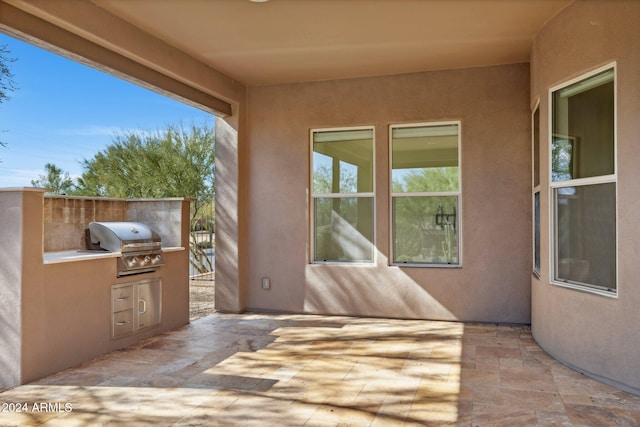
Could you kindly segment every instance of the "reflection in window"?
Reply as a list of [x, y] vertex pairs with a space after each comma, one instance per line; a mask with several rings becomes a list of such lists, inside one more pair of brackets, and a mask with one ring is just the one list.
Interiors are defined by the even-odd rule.
[[313, 199], [313, 262], [373, 262], [373, 205], [374, 187], [373, 172], [374, 168], [373, 151], [373, 128], [356, 129], [318, 130], [312, 131], [312, 178], [311, 183]]
[[552, 122], [551, 137], [551, 186], [554, 214], [552, 218], [554, 259], [553, 272], [553, 282], [589, 288], [607, 292], [616, 293], [616, 177], [615, 154], [615, 70], [611, 67], [553, 91], [551, 95]]
[[459, 207], [460, 191], [459, 148], [459, 123], [443, 123], [420, 125], [400, 125], [391, 127], [391, 164], [393, 247], [393, 263], [400, 264], [445, 265], [459, 265]]
[[533, 240], [533, 270], [539, 277], [541, 265], [540, 261], [541, 257], [540, 252], [540, 168], [540, 121], [539, 106], [535, 107], [532, 117], [532, 147], [533, 163], [532, 186], [534, 213]]
[[577, 164], [576, 160], [577, 154], [577, 149], [576, 138], [573, 137], [554, 135], [552, 139], [552, 182], [566, 181], [577, 178]]
[[614, 70], [610, 69], [553, 92], [552, 99], [552, 181], [556, 182], [574, 179], [611, 175], [615, 173], [614, 148], [614, 105], [615, 101], [614, 90]]
[[370, 214], [373, 210], [373, 197], [343, 197], [339, 198], [315, 198], [314, 210], [315, 220], [315, 248], [314, 261], [371, 261], [373, 257], [372, 249], [373, 233], [373, 224]]
[[457, 196], [445, 196], [443, 197], [393, 197], [393, 222], [395, 226], [394, 243], [394, 258], [396, 263], [419, 263], [458, 264], [457, 209]]
[[572, 195], [561, 194], [558, 188], [555, 193], [557, 234], [557, 262], [555, 279], [562, 282], [585, 284], [605, 290], [614, 290], [616, 286], [616, 210], [615, 183], [572, 187]]

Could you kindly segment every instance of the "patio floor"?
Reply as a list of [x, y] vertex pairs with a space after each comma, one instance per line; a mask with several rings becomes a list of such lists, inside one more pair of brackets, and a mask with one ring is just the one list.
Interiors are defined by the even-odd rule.
[[612, 426], [636, 426], [640, 424], [640, 398], [582, 376], [558, 363], [542, 351], [532, 338], [529, 327], [518, 327], [420, 321], [293, 315], [237, 315], [213, 314], [171, 333], [166, 333], [41, 380], [0, 393], [0, 425], [91, 426], [110, 425], [205, 426], [399, 426], [403, 425], [518, 426]]

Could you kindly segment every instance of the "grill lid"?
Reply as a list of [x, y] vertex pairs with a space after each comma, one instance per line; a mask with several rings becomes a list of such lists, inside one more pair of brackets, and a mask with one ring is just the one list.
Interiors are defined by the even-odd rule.
[[101, 248], [114, 252], [139, 251], [160, 249], [161, 245], [161, 240], [159, 236], [144, 224], [136, 222], [92, 222], [88, 225], [92, 243], [99, 243]]

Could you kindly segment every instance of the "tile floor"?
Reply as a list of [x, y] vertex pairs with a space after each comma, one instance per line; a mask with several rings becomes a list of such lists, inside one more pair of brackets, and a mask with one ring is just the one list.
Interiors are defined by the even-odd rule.
[[89, 426], [387, 426], [640, 426], [640, 398], [585, 377], [555, 362], [537, 346], [528, 327], [518, 327], [437, 322], [294, 315], [235, 315], [213, 314], [174, 332], [166, 333], [41, 380], [0, 393], [0, 425]]

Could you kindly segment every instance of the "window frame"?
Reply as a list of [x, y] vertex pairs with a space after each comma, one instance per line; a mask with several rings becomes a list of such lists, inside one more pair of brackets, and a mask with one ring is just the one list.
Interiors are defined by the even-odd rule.
[[[552, 285], [616, 299], [618, 298], [620, 292], [619, 271], [619, 203], [617, 178], [618, 174], [618, 128], [617, 124], [618, 116], [617, 108], [618, 92], [617, 62], [614, 61], [549, 88], [548, 93], [548, 162], [549, 228], [549, 280]], [[613, 174], [577, 178], [563, 181], [553, 181], [553, 172], [554, 104], [554, 92], [568, 87], [608, 70], [613, 70]], [[611, 290], [592, 284], [556, 280], [558, 268], [558, 244], [557, 195], [556, 190], [568, 187], [590, 186], [613, 183], [615, 188], [615, 289]]]
[[[537, 98], [531, 114], [532, 164], [531, 184], [532, 190], [532, 267], [533, 274], [538, 278], [541, 278], [541, 269], [542, 265], [541, 250], [541, 186], [540, 148], [541, 139], [540, 126], [540, 99]], [[538, 198], [538, 219], [538, 227], [536, 231], [536, 195]], [[538, 172], [538, 181], [536, 184], [536, 168]], [[538, 120], [537, 127], [535, 118], [536, 112]], [[535, 265], [537, 260], [540, 265]], [[537, 248], [536, 241], [538, 242]]]
[[[309, 264], [342, 265], [359, 265], [368, 266], [375, 265], [377, 261], [376, 240], [376, 157], [375, 149], [376, 143], [376, 137], [375, 126], [371, 125], [366, 125], [362, 126], [335, 127], [325, 128], [310, 128], [309, 133], [309, 221], [310, 226], [309, 233]], [[371, 131], [372, 135], [372, 192], [340, 193], [321, 193], [315, 194], [313, 186], [314, 172], [313, 166], [314, 144], [314, 134], [320, 132], [339, 132], [342, 131]], [[316, 222], [315, 207], [316, 199], [324, 199], [327, 198], [371, 198], [372, 202], [372, 235], [371, 248], [372, 256], [370, 261], [366, 260], [343, 261], [339, 260], [316, 260]]]
[[[463, 227], [462, 214], [463, 210], [462, 189], [462, 120], [451, 120], [449, 121], [418, 122], [395, 124], [390, 124], [388, 128], [389, 166], [388, 164], [389, 182], [389, 265], [397, 267], [442, 268], [462, 268], [463, 264]], [[401, 128], [446, 126], [447, 125], [457, 125], [458, 129], [457, 137], [458, 141], [457, 152], [458, 160], [458, 191], [430, 192], [396, 193], [393, 190], [393, 130]], [[452, 196], [457, 197], [457, 214], [456, 221], [458, 254], [458, 262], [449, 264], [441, 263], [411, 262], [399, 262], [395, 261], [395, 233], [393, 207], [395, 197], [446, 197]]]

